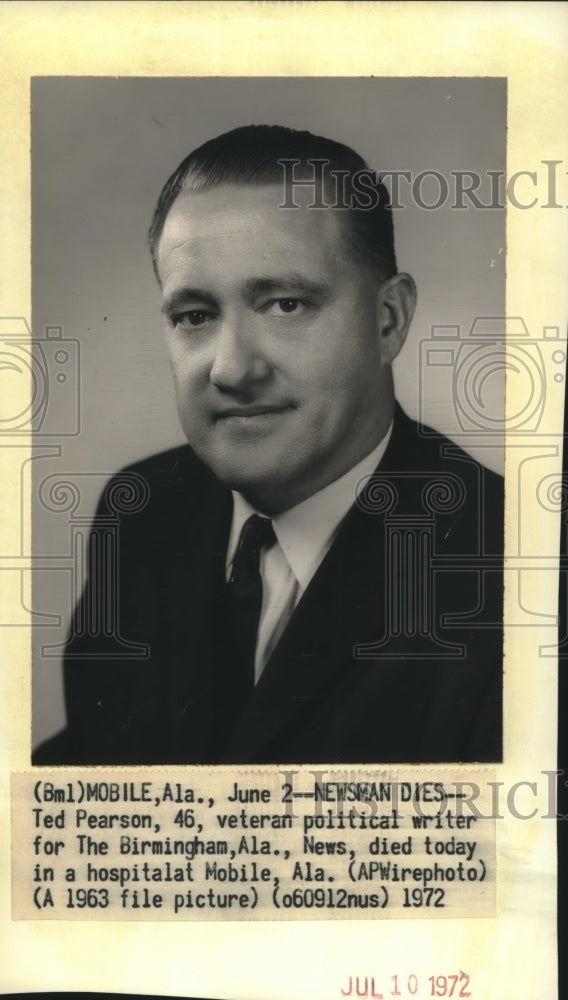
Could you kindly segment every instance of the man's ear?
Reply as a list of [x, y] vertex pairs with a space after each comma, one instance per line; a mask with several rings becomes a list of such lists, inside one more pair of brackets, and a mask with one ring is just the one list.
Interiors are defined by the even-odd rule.
[[417, 296], [416, 287], [413, 279], [409, 274], [400, 273], [393, 276], [381, 285], [377, 297], [377, 327], [380, 338], [380, 347], [383, 364], [391, 364], [403, 347], [415, 311]]

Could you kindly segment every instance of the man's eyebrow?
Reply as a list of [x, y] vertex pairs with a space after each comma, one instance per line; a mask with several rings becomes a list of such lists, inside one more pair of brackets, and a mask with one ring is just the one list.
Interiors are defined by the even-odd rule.
[[275, 277], [262, 277], [252, 278], [246, 281], [243, 288], [245, 296], [251, 297], [257, 294], [276, 292], [298, 292], [319, 297], [329, 293], [329, 285], [324, 281], [319, 282], [308, 278], [300, 273], [293, 272]]
[[161, 308], [163, 314], [170, 315], [183, 306], [187, 306], [189, 302], [196, 302], [216, 308], [218, 304], [210, 292], [197, 288], [185, 286], [177, 289], [163, 301]]

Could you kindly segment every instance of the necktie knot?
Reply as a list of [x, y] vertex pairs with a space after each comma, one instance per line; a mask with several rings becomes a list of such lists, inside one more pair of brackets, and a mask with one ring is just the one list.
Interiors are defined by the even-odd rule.
[[233, 561], [230, 582], [234, 592], [241, 596], [247, 596], [261, 584], [260, 577], [260, 555], [262, 550], [270, 548], [275, 542], [276, 538], [272, 521], [268, 518], [253, 513], [243, 525]]

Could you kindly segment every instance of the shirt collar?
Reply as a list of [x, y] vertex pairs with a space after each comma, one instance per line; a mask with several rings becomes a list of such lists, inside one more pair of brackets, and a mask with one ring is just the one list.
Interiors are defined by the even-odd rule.
[[[342, 520], [355, 501], [358, 485], [361, 479], [373, 473], [384, 456], [392, 431], [392, 421], [389, 429], [377, 447], [360, 462], [341, 477], [296, 506], [272, 518], [274, 530], [279, 544], [295, 577], [302, 589], [306, 588], [331, 544]], [[240, 493], [233, 491], [233, 518], [227, 554], [227, 570], [232, 562], [243, 525], [250, 516], [256, 512]]]

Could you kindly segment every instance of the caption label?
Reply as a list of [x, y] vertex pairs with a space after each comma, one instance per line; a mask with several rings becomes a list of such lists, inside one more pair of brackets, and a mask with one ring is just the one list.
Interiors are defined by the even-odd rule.
[[16, 919], [232, 920], [489, 916], [495, 914], [495, 824], [491, 817], [490, 771], [456, 776], [445, 772], [418, 779], [416, 773], [327, 771], [315, 769], [252, 772], [217, 769], [147, 774], [94, 770], [16, 774], [12, 780], [12, 844], [13, 914]]

